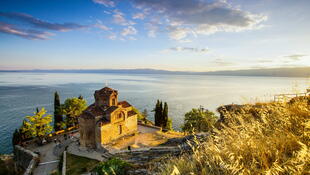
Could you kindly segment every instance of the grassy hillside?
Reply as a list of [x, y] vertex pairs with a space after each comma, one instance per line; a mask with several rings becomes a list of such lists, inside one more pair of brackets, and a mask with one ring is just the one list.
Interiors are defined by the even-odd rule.
[[308, 97], [296, 98], [287, 103], [270, 103], [251, 105], [244, 105], [233, 108], [227, 108], [221, 109], [222, 119], [222, 123], [220, 129], [215, 129], [211, 137], [194, 148], [194, 154], [190, 155], [184, 155], [178, 158], [171, 159], [161, 165], [157, 170], [162, 174], [198, 174], [202, 175], [211, 174], [220, 175], [243, 174], [293, 174], [298, 175], [310, 173], [310, 96]]

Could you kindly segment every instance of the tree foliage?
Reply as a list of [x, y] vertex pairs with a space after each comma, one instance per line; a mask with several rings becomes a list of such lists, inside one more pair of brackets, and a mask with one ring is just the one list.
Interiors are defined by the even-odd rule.
[[155, 114], [154, 115], [155, 121], [155, 125], [161, 127], [165, 129], [171, 130], [172, 128], [172, 121], [169, 119], [168, 114], [168, 105], [165, 101], [163, 108], [163, 104], [162, 101], [157, 100], [157, 102], [154, 110]]
[[19, 129], [15, 129], [14, 134], [13, 132], [12, 143], [13, 146], [21, 143], [22, 141], [22, 139], [21, 134]]
[[65, 116], [66, 114], [66, 125], [67, 127], [71, 127], [77, 125], [78, 123], [78, 118], [87, 107], [87, 103], [86, 100], [78, 98], [74, 97], [76, 98], [70, 98], [66, 99], [64, 103], [61, 108], [62, 108], [62, 112]]
[[157, 102], [155, 106], [155, 109], [152, 111], [156, 112], [154, 113], [155, 125], [157, 126], [161, 126], [161, 120], [160, 122], [161, 118], [162, 112], [160, 108], [160, 102], [158, 99]]
[[130, 167], [130, 164], [120, 159], [117, 158], [113, 158], [109, 160], [108, 161], [99, 163], [95, 169], [96, 172], [100, 175], [125, 175], [126, 173], [127, 168]]
[[162, 124], [164, 128], [169, 129], [167, 128], [168, 124], [168, 105], [165, 101], [163, 110], [162, 115]]
[[22, 133], [26, 134], [27, 137], [42, 137], [48, 134], [52, 131], [52, 127], [51, 125], [52, 119], [51, 115], [45, 115], [46, 113], [46, 111], [43, 107], [39, 112], [35, 112], [33, 116], [27, 116], [23, 123], [23, 125], [21, 129]]
[[145, 110], [142, 112], [143, 117], [146, 119], [148, 118], [148, 113], [147, 109], [143, 109]]
[[62, 121], [63, 123], [63, 118], [61, 109], [60, 98], [58, 93], [56, 92], [55, 91], [54, 98], [54, 130], [57, 131], [62, 129], [61, 127]]
[[138, 118], [138, 120], [143, 121], [145, 118], [143, 115], [137, 108], [133, 107], [132, 111], [133, 110], [136, 114], [137, 112]]
[[216, 122], [218, 118], [214, 113], [201, 107], [197, 108], [199, 109], [195, 109], [195, 108], [185, 114], [184, 123], [183, 127], [182, 125], [182, 130], [186, 132], [207, 132], [211, 130]]

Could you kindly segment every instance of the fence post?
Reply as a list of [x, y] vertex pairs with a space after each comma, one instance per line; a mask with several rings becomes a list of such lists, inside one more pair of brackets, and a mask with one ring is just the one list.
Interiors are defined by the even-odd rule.
[[63, 154], [63, 160], [62, 171], [62, 175], [66, 175], [66, 151], [64, 151]]

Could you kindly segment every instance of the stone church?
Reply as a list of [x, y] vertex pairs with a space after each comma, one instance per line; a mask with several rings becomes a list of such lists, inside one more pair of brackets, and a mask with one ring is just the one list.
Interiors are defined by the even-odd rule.
[[118, 102], [118, 91], [105, 86], [103, 89], [98, 90], [94, 92], [95, 102], [91, 105], [83, 112], [79, 118], [80, 145], [80, 146], [90, 148], [95, 148], [100, 149], [104, 145], [123, 136], [135, 133], [137, 132], [137, 113], [133, 111], [133, 107], [126, 101]]

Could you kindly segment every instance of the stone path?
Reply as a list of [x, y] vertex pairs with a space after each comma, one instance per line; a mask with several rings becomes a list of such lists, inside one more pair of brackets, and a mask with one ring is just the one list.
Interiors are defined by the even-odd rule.
[[[53, 150], [56, 145], [54, 144], [56, 143], [51, 143], [49, 144], [35, 148], [34, 151], [40, 152], [40, 163], [49, 162], [57, 160], [59, 160], [58, 156], [54, 155]], [[48, 175], [53, 171], [57, 169], [58, 163], [59, 162], [53, 162], [55, 163], [44, 164], [38, 165], [33, 172], [34, 175]]]
[[99, 161], [103, 161], [107, 160], [110, 156], [109, 157], [104, 153], [108, 153], [105, 151], [96, 150], [92, 149], [80, 148], [77, 142], [71, 142], [73, 143], [69, 144], [67, 151], [68, 153], [83, 157], [84, 157], [97, 160]]
[[52, 173], [54, 171], [58, 169], [58, 165], [60, 157], [65, 149], [69, 144], [73, 142], [73, 140], [69, 139], [65, 140], [63, 137], [59, 137], [60, 141], [61, 139], [61, 144], [57, 146], [56, 145], [54, 142], [52, 142], [43, 146], [36, 147], [32, 149], [32, 151], [39, 152], [40, 152], [40, 162], [33, 172], [33, 175], [48, 175]]
[[154, 133], [158, 131], [160, 131], [160, 129], [152, 127], [150, 127], [142, 125], [139, 124], [138, 127], [138, 131], [141, 133]]

